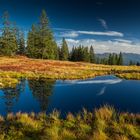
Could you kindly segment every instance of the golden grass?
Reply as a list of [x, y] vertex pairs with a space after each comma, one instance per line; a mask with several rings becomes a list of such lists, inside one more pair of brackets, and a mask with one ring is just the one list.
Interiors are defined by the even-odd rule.
[[15, 79], [26, 78], [39, 78], [58, 79], [80, 79], [91, 78], [102, 75], [113, 74], [121, 78], [130, 79], [136, 79], [136, 80], [140, 79], [140, 67], [138, 66], [115, 66], [103, 65], [80, 62], [59, 61], [53, 60], [29, 59], [31, 58], [17, 56], [12, 58], [6, 57], [0, 57], [0, 87], [9, 86], [14, 86], [18, 81]]
[[[108, 106], [104, 106], [104, 107], [97, 109], [93, 112], [89, 112], [85, 110], [77, 115], [73, 116], [70, 112], [68, 115], [65, 120], [59, 117], [60, 113], [56, 111], [55, 110], [52, 114], [48, 115], [41, 113], [37, 115], [38, 114], [26, 114], [18, 113], [15, 115], [11, 114], [6, 117], [8, 118], [4, 118], [0, 117], [1, 118], [0, 125], [1, 130], [0, 133], [0, 140], [88, 140], [86, 139], [93, 140], [139, 140], [140, 138], [140, 115], [125, 113], [118, 114], [113, 108]], [[119, 121], [123, 119], [124, 120], [123, 124], [121, 121]], [[87, 117], [90, 113], [90, 117], [88, 119]]]

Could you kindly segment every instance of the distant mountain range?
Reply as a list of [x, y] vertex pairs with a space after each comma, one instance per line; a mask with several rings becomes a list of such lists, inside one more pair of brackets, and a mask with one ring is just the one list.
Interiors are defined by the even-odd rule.
[[[140, 62], [140, 54], [128, 53], [123, 53], [123, 57], [124, 65], [129, 65], [129, 62], [132, 61], [134, 63]], [[105, 53], [103, 54], [96, 54], [96, 57], [103, 58], [108, 58], [108, 57], [110, 53]]]

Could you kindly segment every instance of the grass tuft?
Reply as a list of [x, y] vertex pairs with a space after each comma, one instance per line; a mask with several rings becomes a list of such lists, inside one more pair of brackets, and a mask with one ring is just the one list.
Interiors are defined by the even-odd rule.
[[60, 118], [60, 114], [58, 111], [54, 110], [50, 115], [46, 115], [45, 113], [34, 114], [34, 113], [29, 114], [25, 113], [20, 113], [20, 112], [14, 115], [13, 113], [8, 114], [6, 118], [0, 117], [0, 140], [88, 140], [86, 139], [93, 140], [139, 140], [140, 138], [140, 116], [139, 114], [119, 113], [116, 112], [115, 109], [109, 106], [103, 106], [102, 108], [96, 109], [93, 113], [89, 112], [85, 109], [80, 113], [74, 116], [73, 114], [69, 113], [65, 119]]

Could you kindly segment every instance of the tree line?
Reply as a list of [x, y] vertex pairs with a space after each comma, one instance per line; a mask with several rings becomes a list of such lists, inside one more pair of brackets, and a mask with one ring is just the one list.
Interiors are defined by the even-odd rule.
[[129, 64], [130, 66], [137, 65], [135, 66], [140, 66], [140, 62], [136, 61], [138, 62], [135, 62], [131, 60], [130, 59]]
[[96, 59], [96, 63], [99, 64], [113, 65], [123, 65], [123, 56], [121, 52], [119, 53], [121, 54], [117, 54], [113, 53], [112, 54], [110, 53], [108, 57], [104, 58], [101, 58], [97, 57]]
[[73, 47], [71, 52], [70, 53], [70, 60], [73, 61], [81, 61], [95, 63], [95, 58], [94, 49], [92, 45], [89, 50], [89, 47], [86, 47], [81, 45], [77, 47]]
[[101, 58], [96, 58], [95, 55], [93, 46], [88, 47], [80, 45], [78, 46], [73, 46], [73, 48], [69, 52], [69, 47], [64, 37], [62, 41], [61, 47], [58, 47], [53, 35], [53, 33], [49, 25], [49, 20], [45, 11], [43, 9], [37, 24], [33, 24], [27, 35], [27, 39], [25, 39], [25, 35], [23, 31], [18, 28], [14, 22], [10, 21], [10, 17], [8, 12], [4, 12], [2, 19], [2, 25], [0, 39], [0, 55], [12, 56], [17, 55], [25, 55], [32, 58], [45, 59], [62, 60], [77, 61], [81, 61], [95, 63], [102, 64], [117, 65], [121, 65], [123, 64], [123, 60], [122, 53], [118, 54], [120, 55], [114, 54], [110, 54], [108, 58], [100, 59]]

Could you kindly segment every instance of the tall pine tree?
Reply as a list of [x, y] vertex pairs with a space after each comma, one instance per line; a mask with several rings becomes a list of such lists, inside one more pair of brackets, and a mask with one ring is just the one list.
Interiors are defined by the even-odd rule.
[[63, 60], [68, 60], [69, 56], [69, 52], [67, 43], [64, 37], [62, 40], [62, 44], [60, 54], [60, 59]]
[[49, 21], [46, 13], [45, 10], [42, 10], [41, 17], [40, 15], [39, 30], [40, 44], [39, 48], [40, 46], [40, 51], [42, 55], [42, 57], [41, 55], [42, 59], [57, 59], [58, 52], [56, 43], [54, 39], [53, 34], [49, 26]]
[[92, 45], [90, 48], [90, 53], [89, 51], [90, 55], [90, 61], [91, 63], [95, 63], [95, 58], [94, 49]]
[[123, 57], [121, 52], [120, 52], [118, 60], [118, 65], [123, 65]]
[[26, 55], [25, 54], [26, 49], [25, 51], [25, 45], [24, 34], [21, 30], [19, 33], [18, 46], [18, 54], [22, 55]]
[[41, 51], [38, 50], [39, 44], [39, 39], [38, 30], [37, 26], [33, 24], [31, 29], [28, 34], [27, 44], [26, 53], [28, 57], [35, 58], [40, 58], [39, 53]]
[[12, 56], [16, 54], [18, 47], [18, 45], [16, 35], [16, 27], [13, 25], [12, 24], [10, 20], [9, 19], [9, 14], [6, 10], [6, 12], [4, 12], [3, 17], [3, 22], [2, 37], [0, 39], [0, 54], [3, 55]]
[[53, 34], [49, 26], [49, 21], [46, 13], [43, 9], [40, 17], [39, 25], [33, 25], [31, 30], [30, 30], [28, 34], [27, 49], [27, 54], [29, 57], [45, 59], [58, 59], [58, 50], [57, 45], [54, 39]]

